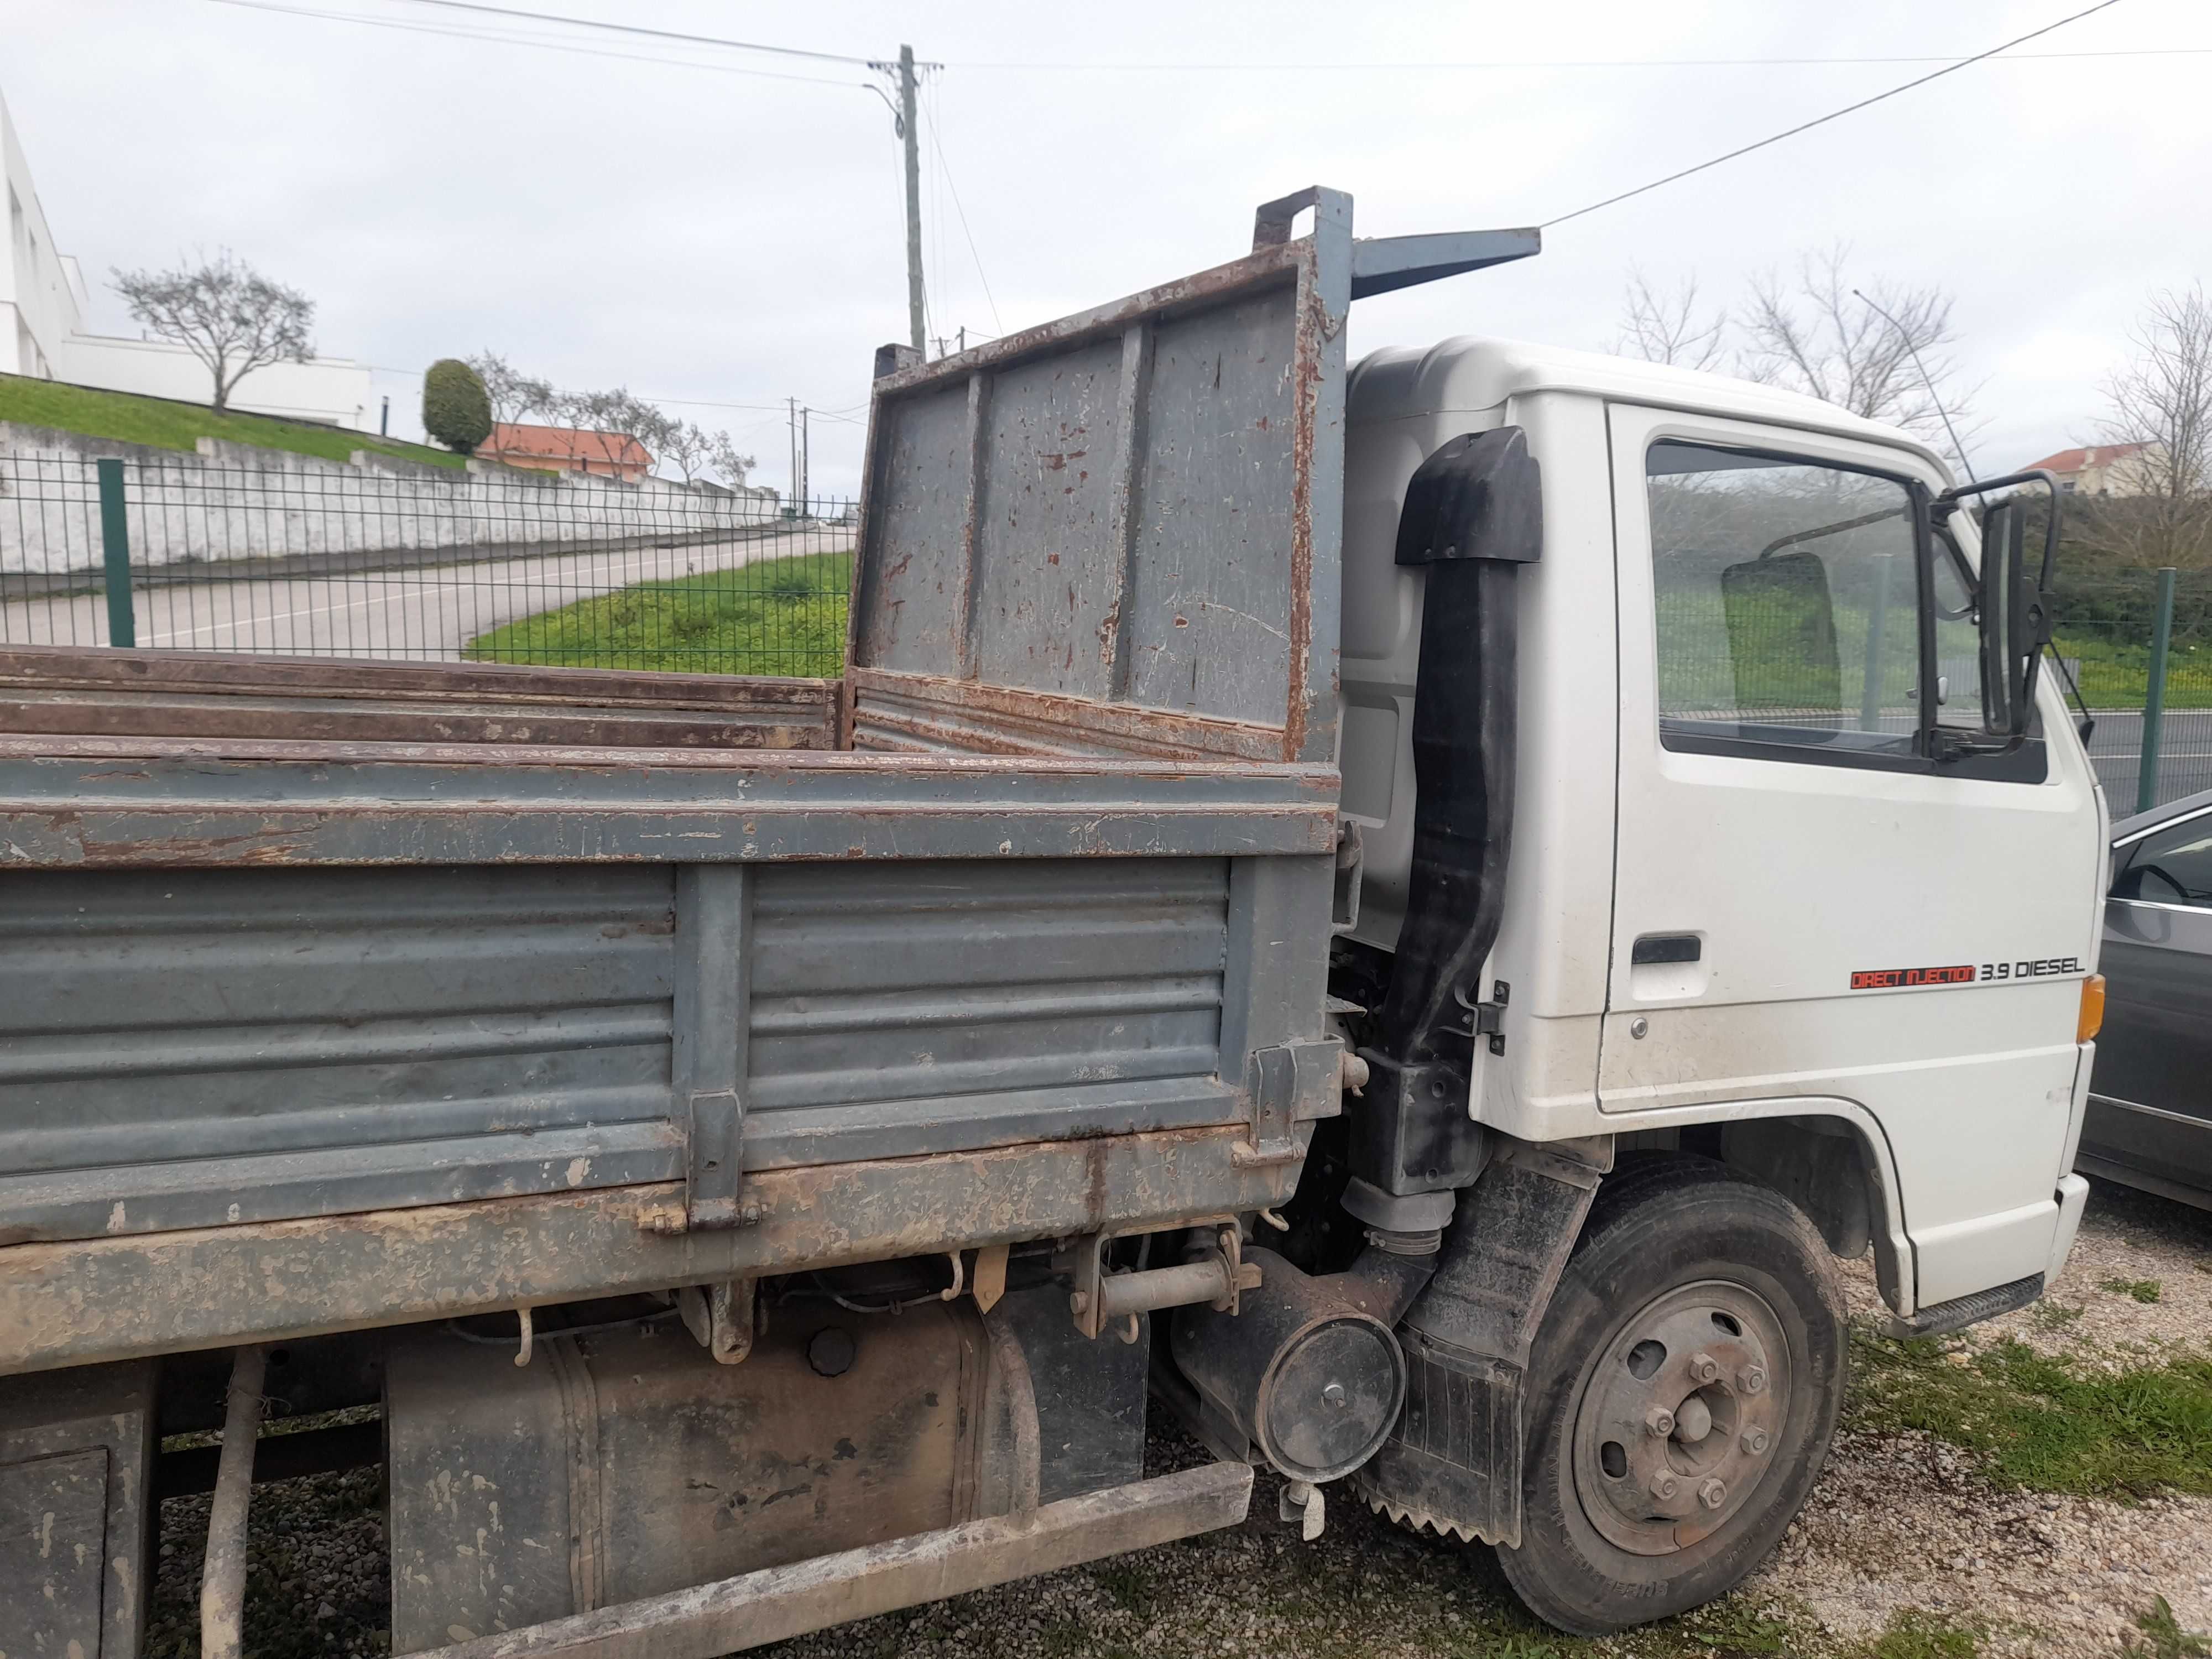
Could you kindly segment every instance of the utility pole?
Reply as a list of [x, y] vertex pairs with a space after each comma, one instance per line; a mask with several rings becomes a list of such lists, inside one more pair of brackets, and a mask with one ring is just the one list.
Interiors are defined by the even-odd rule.
[[917, 351], [926, 349], [924, 283], [922, 270], [915, 59], [911, 45], [902, 45], [899, 58], [900, 123], [904, 146], [907, 237], [911, 343]]
[[790, 477], [790, 500], [795, 514], [800, 497], [800, 460], [799, 457], [798, 404], [795, 397], [787, 398]]
[[811, 498], [811, 429], [809, 417], [811, 410], [802, 404], [799, 409], [799, 479], [802, 516], [805, 516], [805, 505]]

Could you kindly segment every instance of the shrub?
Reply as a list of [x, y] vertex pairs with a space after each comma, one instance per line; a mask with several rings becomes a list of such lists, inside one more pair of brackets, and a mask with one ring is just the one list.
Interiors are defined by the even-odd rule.
[[492, 434], [494, 423], [489, 399], [483, 380], [466, 362], [449, 357], [433, 363], [425, 374], [422, 412], [423, 428], [432, 439], [460, 453], [468, 454]]

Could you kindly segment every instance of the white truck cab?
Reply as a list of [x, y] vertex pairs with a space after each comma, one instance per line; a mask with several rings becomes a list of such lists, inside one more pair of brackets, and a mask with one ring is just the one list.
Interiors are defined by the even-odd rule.
[[2047, 578], [2025, 574], [2021, 505], [1987, 503], [2004, 481], [1960, 488], [1919, 441], [1809, 398], [1720, 377], [1494, 339], [1373, 354], [1348, 379], [1343, 562], [1341, 800], [1358, 902], [1341, 905], [1332, 988], [1375, 1082], [1350, 1109], [1342, 1204], [1381, 1238], [1446, 1228], [1439, 1265], [1400, 1325], [1410, 1374], [1403, 1418], [1353, 1484], [1399, 1520], [1498, 1546], [1507, 1576], [1534, 1609], [1563, 1628], [1597, 1635], [1719, 1594], [1757, 1565], [1816, 1479], [1844, 1390], [1848, 1346], [1830, 1261], [1869, 1251], [1897, 1331], [1940, 1334], [2031, 1302], [2065, 1261], [2087, 1190], [2072, 1168], [2093, 1060], [2105, 801], [2054, 684], [2035, 672]]
[[[1913, 751], [1922, 693], [1910, 497], [1954, 482], [1919, 440], [1806, 396], [1727, 377], [1518, 342], [1464, 337], [1368, 356], [1349, 381], [1345, 552], [1343, 811], [1364, 832], [1364, 894], [1354, 939], [1391, 950], [1404, 913], [1414, 801], [1411, 717], [1421, 636], [1423, 573], [1393, 562], [1401, 503], [1420, 462], [1454, 435], [1517, 425], [1542, 473], [1543, 554], [1521, 580], [1515, 844], [1491, 975], [1510, 985], [1501, 1054], [1478, 1048], [1468, 1110], [1474, 1121], [1536, 1142], [1780, 1117], [1827, 1124], [1855, 1140], [1880, 1191], [1873, 1231], [1887, 1299], [1899, 1316], [2057, 1270], [2069, 1247], [2087, 1188], [2071, 1170], [2091, 1065], [2076, 1030], [2084, 978], [2094, 970], [2106, 804], [2051, 677], [2039, 677], [2039, 734], [2013, 756], [1942, 763]], [[1936, 588], [1937, 721], [1979, 726], [1974, 623]], [[1790, 590], [1742, 580], [1780, 557], [1812, 582]], [[1950, 521], [1969, 562], [1978, 550], [1965, 514]], [[1833, 520], [1873, 521], [1800, 540]]]

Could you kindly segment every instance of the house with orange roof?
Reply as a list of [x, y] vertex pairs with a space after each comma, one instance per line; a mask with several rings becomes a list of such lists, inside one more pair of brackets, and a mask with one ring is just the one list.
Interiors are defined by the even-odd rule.
[[635, 437], [628, 434], [537, 424], [498, 422], [490, 436], [473, 450], [474, 458], [527, 469], [586, 474], [636, 483], [649, 474], [655, 459]]
[[2131, 442], [2071, 447], [2032, 463], [2027, 470], [2047, 470], [2057, 477], [2062, 492], [2088, 496], [2129, 496], [2152, 493], [2154, 471], [2164, 459], [2163, 447], [2152, 442]]

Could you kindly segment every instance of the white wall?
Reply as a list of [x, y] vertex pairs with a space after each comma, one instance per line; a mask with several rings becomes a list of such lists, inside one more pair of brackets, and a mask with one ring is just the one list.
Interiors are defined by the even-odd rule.
[[[8, 216], [6, 258], [0, 258], [0, 371], [106, 389], [208, 404], [212, 397], [211, 375], [185, 348], [173, 343], [88, 334], [82, 322], [90, 302], [76, 259], [58, 252], [3, 100], [0, 100], [0, 207]], [[272, 365], [245, 376], [230, 399], [234, 410], [367, 430], [374, 424], [368, 367], [349, 360], [317, 357], [305, 363]]]
[[[374, 426], [368, 367], [344, 360], [318, 357], [305, 363], [279, 363], [255, 370], [240, 380], [229, 402], [234, 410], [368, 430]], [[210, 372], [185, 347], [167, 343], [76, 333], [63, 340], [58, 379], [85, 386], [207, 404], [213, 394]]]
[[778, 519], [774, 500], [695, 489], [652, 477], [635, 485], [592, 476], [526, 473], [478, 464], [452, 470], [362, 453], [362, 465], [201, 439], [196, 455], [0, 422], [0, 572], [56, 572], [94, 567], [100, 561], [95, 460], [106, 456], [124, 459], [132, 562], [137, 565], [322, 554], [483, 548], [501, 556], [639, 540], [689, 543], [755, 530]]
[[80, 327], [84, 299], [75, 262], [58, 254], [4, 102], [0, 102], [0, 174], [5, 174], [0, 201], [7, 215], [7, 256], [0, 266], [0, 369], [53, 379], [64, 337]]

